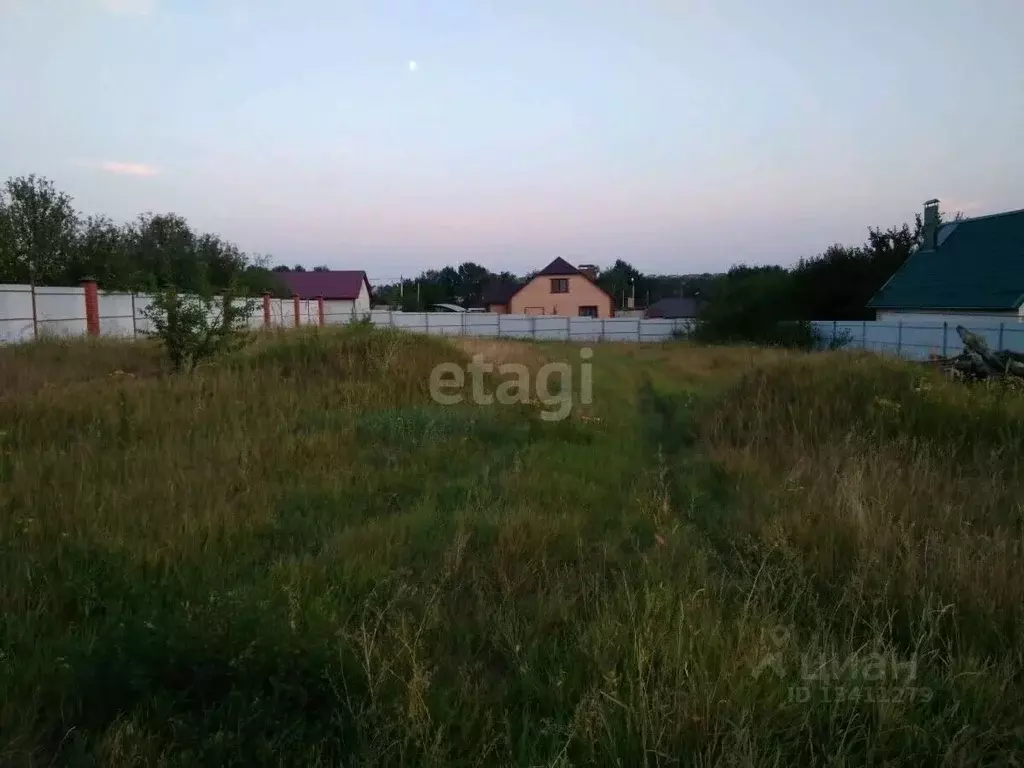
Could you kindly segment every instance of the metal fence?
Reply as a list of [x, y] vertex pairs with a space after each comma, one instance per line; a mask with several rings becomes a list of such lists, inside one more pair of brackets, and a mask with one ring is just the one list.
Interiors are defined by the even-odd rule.
[[[338, 325], [368, 318], [372, 324], [443, 336], [458, 335], [572, 341], [662, 342], [692, 328], [692, 320], [650, 319], [631, 317], [598, 318], [480, 313], [450, 313], [370, 311], [352, 301], [277, 299], [265, 297], [249, 320], [249, 327], [290, 327], [306, 325]], [[150, 295], [99, 291], [92, 285], [76, 287], [35, 287], [27, 285], [0, 285], [0, 342], [28, 341], [50, 335], [75, 336], [91, 332], [105, 336], [133, 337], [151, 330], [144, 313], [151, 300]], [[861, 348], [912, 359], [925, 359], [934, 354], [946, 356], [957, 354], [963, 347], [956, 332], [957, 323], [982, 336], [992, 348], [1024, 352], [1024, 321], [1012, 317], [918, 316], [907, 319], [888, 318], [882, 321], [818, 322], [814, 324], [825, 344], [835, 339], [848, 348]], [[94, 291], [95, 300], [90, 311], [89, 290]]]
[[940, 316], [934, 321], [913, 320], [907, 321], [888, 319], [883, 321], [819, 322], [814, 324], [825, 344], [834, 339], [842, 343], [843, 348], [864, 349], [911, 359], [928, 359], [931, 355], [951, 356], [961, 353], [963, 346], [955, 328], [960, 325], [984, 338], [991, 348], [1024, 352], [1024, 322], [1013, 318], [998, 320], [990, 317], [973, 319], [969, 316]]
[[465, 312], [461, 313], [431, 313], [372, 311], [368, 314], [373, 325], [399, 328], [410, 331], [446, 336], [464, 335], [482, 337], [564, 341], [602, 341], [645, 342], [662, 341], [672, 338], [675, 332], [684, 332], [690, 328], [692, 322], [682, 319], [599, 318]]

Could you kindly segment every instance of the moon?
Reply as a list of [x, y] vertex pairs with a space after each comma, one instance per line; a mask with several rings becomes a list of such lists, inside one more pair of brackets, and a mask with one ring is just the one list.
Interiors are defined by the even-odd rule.
[[414, 60], [410, 60], [408, 63], [408, 68], [411, 73], [415, 73], [418, 69], [418, 63]]

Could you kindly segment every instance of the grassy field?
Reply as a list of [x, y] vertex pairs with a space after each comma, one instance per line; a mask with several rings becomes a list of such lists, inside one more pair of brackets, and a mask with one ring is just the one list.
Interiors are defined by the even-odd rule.
[[804, 355], [684, 345], [597, 345], [593, 361], [593, 401], [558, 423], [539, 420], [540, 406], [437, 406], [426, 389], [431, 367], [479, 352], [498, 362], [579, 359], [570, 345], [442, 340], [361, 329], [271, 336], [190, 376], [172, 376], [149, 344], [58, 342], [0, 349], [0, 765], [577, 765], [1019, 765], [1024, 758], [1024, 514], [1021, 497], [1024, 395], [947, 383], [919, 367], [848, 353]]

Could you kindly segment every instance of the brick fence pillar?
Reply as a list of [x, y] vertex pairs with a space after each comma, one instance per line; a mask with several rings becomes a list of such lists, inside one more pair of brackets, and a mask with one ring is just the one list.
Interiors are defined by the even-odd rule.
[[300, 298], [298, 294], [293, 294], [294, 318], [294, 326], [297, 327], [300, 325]]
[[320, 327], [325, 327], [325, 316], [324, 297], [321, 295], [318, 299], [318, 322]]
[[94, 279], [88, 278], [82, 281], [82, 286], [84, 289], [84, 295], [87, 331], [89, 335], [96, 336], [100, 335], [100, 322], [98, 298], [98, 288], [97, 283]]
[[265, 328], [269, 328], [271, 325], [271, 299], [269, 291], [264, 291], [262, 296], [263, 302], [262, 306], [263, 308], [263, 324]]

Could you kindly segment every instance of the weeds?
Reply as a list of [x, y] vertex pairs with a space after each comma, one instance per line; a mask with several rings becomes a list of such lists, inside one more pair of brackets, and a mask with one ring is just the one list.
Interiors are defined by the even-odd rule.
[[[464, 363], [468, 353], [433, 338], [356, 328], [268, 334], [189, 377], [169, 376], [149, 343], [57, 342], [0, 350], [0, 699], [0, 764], [520, 765], [1011, 764], [1022, 752], [1021, 579], [1020, 449], [1024, 440], [1024, 407], [1014, 393], [960, 387], [907, 365], [843, 353], [817, 355], [681, 344], [602, 346], [594, 353], [594, 404], [560, 423], [543, 422], [534, 406], [436, 406], [427, 393], [430, 368], [442, 361]], [[487, 353], [537, 364], [576, 353], [566, 346], [493, 342]]]

